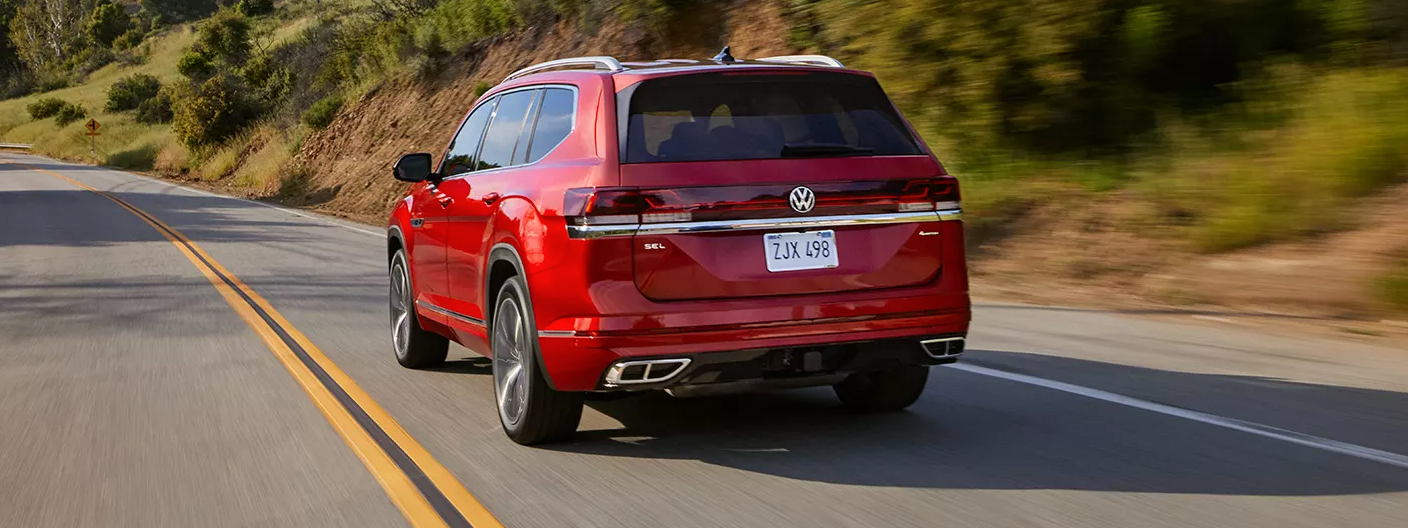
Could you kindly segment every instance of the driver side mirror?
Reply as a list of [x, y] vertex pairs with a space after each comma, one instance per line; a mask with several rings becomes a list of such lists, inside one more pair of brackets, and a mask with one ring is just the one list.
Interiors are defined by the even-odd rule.
[[393, 170], [394, 177], [399, 180], [409, 182], [418, 182], [436, 179], [437, 175], [432, 172], [433, 157], [428, 153], [413, 153], [404, 155], [395, 163]]

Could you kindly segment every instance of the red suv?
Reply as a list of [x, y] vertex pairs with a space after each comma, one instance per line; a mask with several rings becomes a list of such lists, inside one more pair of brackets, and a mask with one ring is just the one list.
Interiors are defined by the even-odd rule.
[[867, 72], [848, 70], [827, 56], [793, 56], [743, 61], [724, 54], [711, 61], [674, 60], [624, 64], [608, 57], [562, 59], [520, 70], [478, 99], [435, 166], [430, 153], [407, 154], [394, 165], [395, 178], [414, 183], [390, 217], [388, 237], [392, 339], [399, 364], [413, 368], [433, 367], [445, 361], [449, 339], [492, 359], [496, 403], [505, 432], [523, 445], [563, 438], [578, 427], [585, 392], [662, 390], [680, 397], [772, 388], [832, 385], [843, 404], [865, 412], [901, 409], [918, 400], [931, 366], [958, 360], [970, 320], [959, 188]]

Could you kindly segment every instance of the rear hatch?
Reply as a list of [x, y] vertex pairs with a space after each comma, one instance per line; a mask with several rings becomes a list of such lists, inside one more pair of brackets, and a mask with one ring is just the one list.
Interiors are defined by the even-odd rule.
[[941, 271], [936, 209], [957, 209], [957, 185], [934, 159], [924, 152], [873, 78], [864, 75], [806, 70], [741, 70], [737, 72], [691, 74], [645, 80], [623, 94], [629, 105], [620, 185], [637, 193], [641, 224], [633, 245], [633, 280], [644, 296], [665, 301], [827, 293], [920, 285], [934, 280]]

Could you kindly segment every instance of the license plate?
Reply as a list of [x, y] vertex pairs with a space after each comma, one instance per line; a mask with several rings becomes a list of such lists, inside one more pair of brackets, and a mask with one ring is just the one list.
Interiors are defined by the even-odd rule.
[[778, 272], [833, 268], [838, 267], [838, 251], [834, 231], [825, 230], [799, 233], [770, 233], [764, 235], [767, 270], [771, 272]]

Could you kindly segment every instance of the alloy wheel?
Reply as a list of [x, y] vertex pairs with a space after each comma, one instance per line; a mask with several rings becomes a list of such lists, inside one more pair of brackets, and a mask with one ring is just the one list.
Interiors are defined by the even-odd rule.
[[506, 424], [516, 424], [522, 419], [527, 402], [529, 379], [525, 348], [530, 345], [525, 333], [525, 327], [522, 313], [516, 300], [511, 297], [504, 298], [495, 312], [492, 346], [494, 364], [493, 368], [496, 397], [501, 416]]
[[412, 320], [410, 282], [402, 257], [398, 255], [394, 261], [391, 272], [390, 296], [390, 313], [394, 348], [397, 356], [403, 358], [408, 354]]

